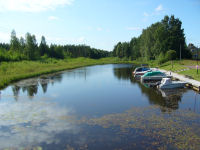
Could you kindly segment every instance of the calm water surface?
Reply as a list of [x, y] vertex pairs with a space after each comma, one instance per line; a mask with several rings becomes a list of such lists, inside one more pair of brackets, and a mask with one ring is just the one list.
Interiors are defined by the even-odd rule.
[[132, 70], [134, 69], [132, 65], [126, 65], [106, 65], [87, 67], [81, 68], [35, 78], [24, 80], [14, 84], [1, 91], [0, 100], [0, 149], [13, 149], [60, 150], [116, 150], [125, 149], [123, 150], [140, 149], [200, 149], [200, 95], [189, 89], [184, 89], [161, 91], [147, 86], [134, 79], [131, 75]]

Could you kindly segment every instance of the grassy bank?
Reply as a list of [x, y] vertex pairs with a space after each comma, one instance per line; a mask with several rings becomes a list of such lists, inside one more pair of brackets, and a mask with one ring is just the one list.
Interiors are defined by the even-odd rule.
[[181, 74], [193, 79], [200, 81], [200, 70], [199, 70], [197, 75], [196, 64], [197, 64], [196, 61], [192, 60], [184, 60], [180, 61], [174, 61], [174, 65], [172, 69], [171, 62], [168, 62], [160, 66], [160, 68], [167, 70], [172, 70], [170, 71], [177, 72], [179, 74]]
[[83, 58], [67, 59], [63, 60], [49, 59], [45, 59], [38, 61], [31, 61], [11, 62], [2, 62], [0, 65], [0, 88], [2, 88], [13, 82], [23, 79], [31, 77], [38, 76], [42, 74], [46, 74], [64, 70], [76, 68], [85, 66], [96, 65], [106, 64], [123, 63], [130, 63], [130, 62], [116, 58], [114, 58], [108, 57], [110, 58], [95, 59]]

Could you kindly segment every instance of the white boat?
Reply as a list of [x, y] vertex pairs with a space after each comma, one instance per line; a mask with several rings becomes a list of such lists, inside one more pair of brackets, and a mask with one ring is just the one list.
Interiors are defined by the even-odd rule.
[[161, 89], [168, 89], [179, 88], [183, 88], [185, 86], [186, 82], [178, 81], [173, 81], [169, 78], [163, 78], [161, 81], [161, 83], [158, 87]]
[[134, 70], [133, 74], [135, 78], [136, 77], [141, 76], [150, 71], [151, 71], [151, 69], [147, 67], [138, 67]]

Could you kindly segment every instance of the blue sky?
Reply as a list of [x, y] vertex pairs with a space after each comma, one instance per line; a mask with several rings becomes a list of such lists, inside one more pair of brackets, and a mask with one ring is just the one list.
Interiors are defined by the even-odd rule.
[[93, 47], [111, 51], [117, 42], [122, 41], [129, 41], [132, 37], [136, 37], [141, 34], [143, 29], [160, 20], [166, 15], [170, 15], [173, 14], [182, 21], [187, 43], [193, 43], [200, 48], [200, 0], [0, 0], [0, 42], [9, 42], [12, 29], [15, 29], [18, 37], [23, 36], [28, 32], [35, 34], [39, 43], [42, 35], [44, 35], [48, 44], [52, 43], [61, 44], [85, 44]]

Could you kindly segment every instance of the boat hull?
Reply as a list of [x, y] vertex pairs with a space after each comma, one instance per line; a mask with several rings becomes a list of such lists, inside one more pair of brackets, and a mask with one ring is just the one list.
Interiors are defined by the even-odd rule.
[[156, 81], [160, 81], [164, 78], [170, 78], [173, 76], [152, 76], [148, 77], [142, 77], [141, 80], [143, 82], [147, 82]]
[[159, 85], [159, 88], [162, 89], [167, 89], [180, 88], [184, 88], [184, 87], [186, 83], [184, 82], [176, 82], [178, 83], [173, 83], [165, 85]]

